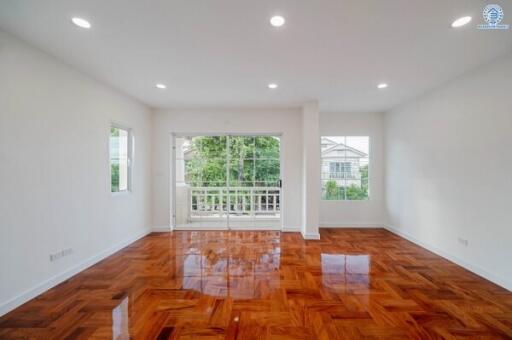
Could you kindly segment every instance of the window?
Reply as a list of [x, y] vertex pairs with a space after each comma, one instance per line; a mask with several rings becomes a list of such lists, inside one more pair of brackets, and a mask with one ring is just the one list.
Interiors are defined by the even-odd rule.
[[110, 135], [110, 159], [111, 181], [111, 192], [126, 192], [131, 190], [131, 158], [132, 154], [131, 131], [127, 129], [116, 126], [111, 126]]
[[352, 172], [351, 167], [352, 169], [352, 164], [349, 162], [338, 162], [334, 161], [329, 163], [330, 172], [330, 178], [333, 179], [339, 179], [350, 178]]
[[322, 190], [322, 200], [367, 200], [369, 197], [369, 142], [369, 136], [328, 136], [321, 139], [321, 152], [322, 170], [321, 174]]

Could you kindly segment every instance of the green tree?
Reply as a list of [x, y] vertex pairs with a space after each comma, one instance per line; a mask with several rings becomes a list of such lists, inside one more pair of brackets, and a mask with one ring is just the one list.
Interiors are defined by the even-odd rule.
[[[111, 192], [115, 192], [119, 191], [119, 154], [118, 145], [116, 145], [113, 150], [111, 150], [112, 155], [110, 156], [114, 158], [114, 159], [111, 163]], [[111, 132], [110, 136], [116, 138], [114, 137], [119, 137], [119, 129], [117, 128], [111, 127]]]
[[335, 180], [330, 180], [326, 182], [325, 187], [325, 196], [324, 196], [326, 200], [333, 200], [342, 199], [339, 196], [340, 191]]
[[366, 165], [361, 167], [360, 166], [361, 180], [361, 187], [368, 192], [368, 182], [369, 184], [368, 175], [368, 165]]
[[346, 188], [346, 200], [364, 200], [368, 199], [368, 165], [360, 167], [361, 181], [361, 185], [359, 186], [353, 184]]
[[361, 181], [361, 185], [352, 184], [349, 186], [342, 186], [338, 187], [337, 182], [333, 180], [330, 180], [325, 183], [324, 192], [324, 199], [329, 200], [364, 200], [368, 199], [368, 165], [360, 167]]
[[186, 163], [186, 169], [187, 183], [193, 186], [226, 186], [227, 180], [227, 169], [229, 170], [230, 186], [275, 186], [280, 176], [279, 151], [279, 139], [269, 136], [250, 137], [242, 136], [229, 137], [229, 164], [226, 163], [227, 155], [227, 136], [202, 136], [192, 138], [191, 151], [193, 155]]
[[363, 188], [354, 184], [353, 184], [346, 188], [346, 199], [349, 200], [362, 200], [367, 199], [368, 195], [367, 196], [367, 191]]
[[119, 190], [119, 164], [111, 164], [111, 191], [114, 192], [120, 191]]

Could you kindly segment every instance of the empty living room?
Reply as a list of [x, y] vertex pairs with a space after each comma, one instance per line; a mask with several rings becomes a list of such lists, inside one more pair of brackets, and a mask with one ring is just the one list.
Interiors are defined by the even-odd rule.
[[512, 339], [512, 0], [0, 0], [0, 339], [292, 339]]

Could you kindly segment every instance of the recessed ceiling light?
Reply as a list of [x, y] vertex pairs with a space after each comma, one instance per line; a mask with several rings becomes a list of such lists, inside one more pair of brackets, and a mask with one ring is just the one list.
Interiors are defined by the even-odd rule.
[[75, 25], [79, 27], [88, 29], [92, 27], [91, 26], [90, 22], [82, 18], [77, 17], [73, 17], [71, 20]]
[[273, 16], [270, 20], [271, 25], [275, 27], [280, 27], [284, 25], [285, 21], [284, 17], [277, 15], [278, 16]]
[[269, 89], [275, 89], [279, 86], [275, 83], [269, 83], [268, 86]]
[[464, 16], [466, 17], [462, 17], [455, 20], [451, 25], [453, 28], [457, 28], [465, 25], [469, 23], [472, 19], [472, 17], [468, 16]]
[[157, 85], [156, 83], [156, 88], [161, 89], [166, 89], [166, 85], [164, 84], [158, 83]]
[[377, 88], [380, 89], [384, 89], [388, 87], [388, 84], [384, 83], [379, 83], [381, 84], [378, 84]]

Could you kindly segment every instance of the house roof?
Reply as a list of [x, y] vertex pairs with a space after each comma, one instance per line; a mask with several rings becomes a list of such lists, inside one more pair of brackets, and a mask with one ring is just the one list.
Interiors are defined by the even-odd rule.
[[322, 143], [323, 145], [325, 141], [329, 142], [329, 144], [338, 144], [337, 142], [327, 137], [322, 137], [321, 142], [322, 140]]
[[362, 157], [360, 158], [367, 157], [369, 155], [359, 150], [349, 146], [343, 143], [339, 143], [335, 142], [332, 140], [325, 137], [322, 137], [322, 143], [325, 139], [326, 140], [335, 144], [336, 145], [331, 146], [324, 150], [322, 150], [322, 155], [325, 155], [332, 151], [333, 151], [341, 147], [344, 150], [348, 150], [354, 153], [360, 157]]

